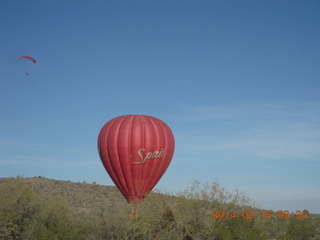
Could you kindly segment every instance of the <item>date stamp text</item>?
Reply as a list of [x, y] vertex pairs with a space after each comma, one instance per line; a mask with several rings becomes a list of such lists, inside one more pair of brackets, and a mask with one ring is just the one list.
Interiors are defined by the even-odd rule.
[[288, 219], [293, 217], [297, 219], [305, 219], [307, 218], [309, 213], [305, 210], [303, 211], [297, 210], [295, 213], [291, 212], [291, 213], [287, 210], [274, 212], [270, 210], [257, 212], [253, 211], [243, 211], [239, 212], [235, 211], [221, 211], [215, 210], [213, 211], [212, 212], [212, 219], [221, 219], [232, 218], [253, 219], [257, 218], [268, 219], [274, 218], [283, 219]]

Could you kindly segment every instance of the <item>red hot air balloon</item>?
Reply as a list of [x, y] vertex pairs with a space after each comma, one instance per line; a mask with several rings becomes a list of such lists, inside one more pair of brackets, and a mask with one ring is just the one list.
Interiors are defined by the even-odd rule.
[[98, 141], [98, 149], [101, 160], [106, 170], [117, 187], [126, 199], [128, 203], [141, 203], [146, 196], [155, 186], [165, 172], [169, 165], [173, 156], [174, 150], [174, 137], [172, 132], [168, 126], [161, 120], [151, 116], [141, 115], [124, 115], [113, 119], [106, 123], [102, 128], [99, 134]]

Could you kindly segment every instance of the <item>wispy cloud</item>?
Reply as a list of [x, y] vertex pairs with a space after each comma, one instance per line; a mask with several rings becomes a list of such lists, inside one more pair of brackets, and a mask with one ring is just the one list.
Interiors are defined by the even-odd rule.
[[52, 144], [40, 143], [21, 142], [17, 141], [3, 140], [0, 139], [0, 147], [10, 149], [8, 148], [13, 148], [29, 150], [42, 151], [50, 151], [54, 150], [54, 146]]
[[0, 138], [0, 152], [2, 148], [2, 150], [6, 150], [13, 149], [21, 151], [45, 152], [58, 152], [56, 151], [67, 153], [74, 153], [79, 152], [88, 151], [89, 147], [75, 147], [73, 146], [71, 147], [68, 145], [60, 143], [49, 143], [31, 142], [11, 141], [5, 140], [1, 140]]
[[186, 121], [194, 121], [201, 122], [217, 120], [233, 120], [237, 121], [241, 120], [260, 121], [274, 120], [281, 121], [289, 121], [306, 119], [309, 122], [316, 122], [320, 116], [320, 103], [315, 102], [307, 103], [286, 104], [284, 103], [255, 103], [249, 102], [247, 103], [242, 103], [221, 105], [200, 105], [196, 106], [188, 105], [182, 105], [180, 113], [174, 116], [175, 120]]
[[0, 166], [3, 165], [7, 166], [10, 165], [32, 165], [36, 163], [33, 159], [27, 159], [23, 158], [25, 159], [17, 158], [19, 159], [5, 160], [0, 159]]
[[23, 167], [32, 167], [37, 168], [41, 167], [52, 168], [74, 168], [85, 167], [83, 168], [90, 166], [99, 165], [100, 167], [100, 163], [96, 159], [92, 160], [88, 158], [75, 159], [71, 159], [67, 157], [47, 156], [48, 157], [40, 156], [42, 157], [34, 156], [33, 156], [11, 155], [13, 156], [5, 156], [0, 159], [0, 166], [4, 167], [12, 167], [16, 166]]
[[237, 133], [232, 138], [218, 139], [212, 137], [211, 141], [204, 141], [197, 140], [198, 144], [195, 146], [197, 149], [211, 151], [222, 151], [235, 154], [261, 158], [292, 159], [315, 159], [320, 160], [320, 132], [314, 131], [309, 132], [304, 128], [298, 127], [294, 129], [289, 129], [278, 127], [260, 129], [256, 127], [253, 129], [248, 129], [243, 133]]
[[97, 161], [91, 160], [93, 155], [94, 149], [90, 151], [86, 149], [78, 148], [68, 148], [65, 146], [43, 143], [30, 143], [26, 142], [10, 141], [0, 140], [0, 166], [29, 166], [40, 167], [38, 166], [55, 167], [57, 166], [62, 167], [67, 167], [77, 165], [89, 165], [96, 164]]
[[288, 185], [284, 187], [283, 185], [279, 183], [279, 186], [273, 185], [275, 186], [264, 187], [262, 188], [261, 186], [257, 187], [250, 187], [244, 190], [247, 192], [255, 195], [255, 198], [264, 199], [268, 199], [268, 196], [274, 196], [274, 198], [282, 200], [295, 199], [316, 199], [314, 198], [320, 199], [320, 195], [319, 191], [314, 191], [314, 187], [313, 186], [307, 187], [304, 185]]
[[235, 155], [245, 157], [258, 158], [315, 160], [320, 161], [320, 104], [307, 104], [296, 106], [276, 104], [239, 104], [223, 107], [207, 106], [183, 107], [183, 113], [176, 117], [176, 121], [185, 123], [188, 122], [193, 122], [192, 127], [187, 131], [177, 133], [177, 137], [182, 143], [190, 149], [205, 151], [209, 151], [217, 153], [221, 151], [228, 155]]

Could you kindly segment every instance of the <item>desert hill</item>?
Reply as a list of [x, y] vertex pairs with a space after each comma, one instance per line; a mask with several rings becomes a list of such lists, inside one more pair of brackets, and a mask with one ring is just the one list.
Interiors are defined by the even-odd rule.
[[46, 199], [57, 197], [62, 199], [67, 202], [70, 207], [78, 213], [84, 212], [91, 213], [95, 213], [103, 211], [111, 210], [117, 208], [124, 208], [127, 204], [124, 198], [115, 186], [109, 186], [99, 185], [95, 183], [90, 184], [83, 182], [75, 182], [65, 181], [50, 179], [43, 177], [34, 177], [32, 178], [25, 178], [26, 182], [30, 183], [32, 187], [35, 191], [39, 193]]
[[[83, 240], [126, 239], [130, 240], [159, 239], [195, 240], [210, 239], [222, 240], [227, 239], [260, 240], [280, 239], [284, 240], [307, 239], [313, 240], [320, 239], [320, 216], [313, 214], [304, 219], [297, 219], [297, 215], [292, 214], [289, 218], [278, 219], [276, 212], [270, 212], [272, 218], [261, 217], [261, 212], [266, 210], [256, 208], [248, 198], [240, 192], [229, 192], [216, 183], [202, 185], [198, 182], [178, 193], [173, 194], [152, 192], [142, 204], [128, 204], [115, 186], [101, 186], [103, 185], [56, 180], [38, 176], [31, 178], [0, 178], [0, 239], [13, 240]], [[130, 218], [132, 207], [138, 214], [138, 218]], [[249, 217], [254, 212], [254, 217]]]

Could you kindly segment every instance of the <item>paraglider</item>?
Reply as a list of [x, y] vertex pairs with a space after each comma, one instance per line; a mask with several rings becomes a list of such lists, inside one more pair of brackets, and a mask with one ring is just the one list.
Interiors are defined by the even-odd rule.
[[[27, 56], [22, 56], [18, 58], [17, 61], [20, 61], [22, 59], [27, 59], [31, 60], [35, 65], [37, 62], [33, 57]], [[27, 77], [29, 74], [27, 71], [26, 73]]]
[[128, 203], [141, 203], [149, 192], [153, 189], [168, 168], [174, 153], [174, 137], [172, 132], [166, 123], [152, 116], [140, 115], [123, 115], [115, 118], [106, 123], [102, 128], [98, 137], [98, 149], [101, 160], [106, 170], [119, 190], [126, 199]]

